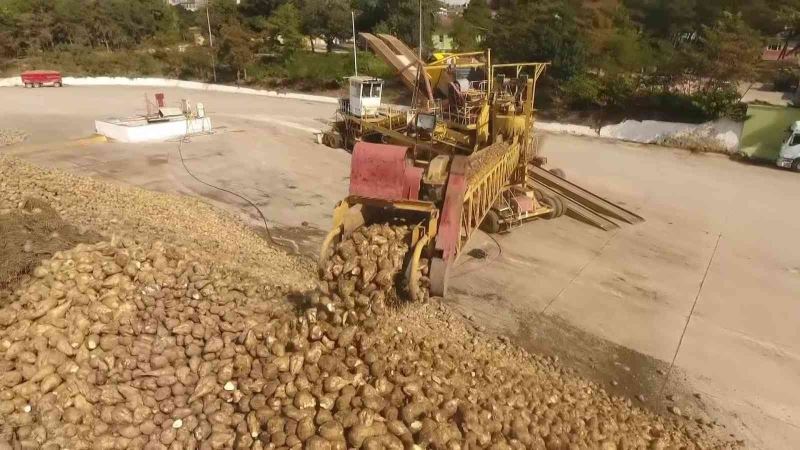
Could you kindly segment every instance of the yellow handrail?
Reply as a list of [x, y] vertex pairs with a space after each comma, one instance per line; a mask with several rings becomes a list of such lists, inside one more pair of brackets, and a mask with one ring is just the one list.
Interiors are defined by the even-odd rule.
[[[476, 179], [468, 180], [468, 185], [464, 197], [464, 203], [462, 209], [462, 223], [461, 228], [462, 232], [458, 244], [458, 252], [466, 242], [468, 242], [472, 234], [479, 226], [503, 190], [509, 183], [518, 165], [520, 154], [520, 147], [519, 143], [515, 143], [494, 163], [492, 167]], [[496, 145], [508, 146], [509, 144], [501, 143]]]

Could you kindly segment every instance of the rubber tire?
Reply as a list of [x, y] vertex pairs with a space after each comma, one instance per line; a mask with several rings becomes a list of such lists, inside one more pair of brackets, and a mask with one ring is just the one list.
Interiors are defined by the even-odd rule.
[[36, 87], [39, 88], [43, 87], [43, 84], [41, 83], [36, 83]]
[[558, 213], [556, 217], [560, 217], [564, 215], [567, 211], [568, 207], [565, 201], [559, 196], [555, 196], [554, 198], [558, 204]]
[[566, 179], [566, 175], [563, 169], [557, 168], [552, 168], [554, 169], [550, 169], [549, 172], [563, 179]]
[[63, 83], [61, 82], [56, 82], [55, 85], [55, 87], [63, 87]]
[[449, 267], [443, 259], [439, 258], [431, 258], [429, 268], [430, 290], [431, 296], [436, 296], [445, 297], [447, 293], [449, 284]]
[[795, 172], [800, 172], [800, 156], [793, 161], [791, 168], [792, 166], [792, 170], [797, 171]]
[[560, 209], [558, 200], [553, 196], [547, 195], [542, 199], [542, 203], [551, 208], [553, 210], [542, 217], [549, 219], [547, 220], [558, 218]]
[[495, 210], [490, 209], [483, 221], [480, 228], [485, 232], [489, 234], [496, 234], [500, 232], [500, 220], [499, 216]]

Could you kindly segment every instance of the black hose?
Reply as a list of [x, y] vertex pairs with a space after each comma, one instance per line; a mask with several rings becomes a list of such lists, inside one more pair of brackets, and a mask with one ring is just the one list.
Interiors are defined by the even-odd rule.
[[182, 152], [182, 144], [188, 140], [189, 130], [189, 118], [187, 117], [186, 131], [183, 137], [178, 142], [178, 151], [181, 163], [185, 171], [194, 179], [198, 182], [204, 185], [235, 196], [243, 200], [248, 203], [257, 211], [263, 222], [267, 241], [272, 245], [279, 245], [274, 240], [271, 235], [267, 221], [264, 215], [258, 206], [249, 199], [235, 192], [209, 183], [204, 181], [195, 175], [186, 165]]

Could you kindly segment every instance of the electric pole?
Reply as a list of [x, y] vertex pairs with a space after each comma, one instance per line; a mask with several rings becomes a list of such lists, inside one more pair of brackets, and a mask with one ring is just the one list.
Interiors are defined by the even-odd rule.
[[419, 43], [418, 56], [420, 61], [422, 61], [423, 43], [423, 19], [422, 0], [419, 0]]
[[206, 11], [207, 21], [209, 40], [209, 44], [211, 60], [213, 79], [216, 84], [217, 81], [216, 68], [214, 52], [213, 47], [213, 39], [211, 27], [210, 22], [209, 5], [211, 0], [207, 0], [206, 5]]

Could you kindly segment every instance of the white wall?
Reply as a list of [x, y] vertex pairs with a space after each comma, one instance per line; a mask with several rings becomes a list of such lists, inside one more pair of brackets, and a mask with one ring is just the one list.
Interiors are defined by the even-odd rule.
[[[137, 78], [115, 77], [63, 77], [63, 86], [83, 86], [106, 85], [131, 86], [160, 87], [169, 87], [253, 95], [302, 100], [334, 104], [338, 102], [338, 98], [297, 93], [283, 93], [275, 91], [205, 83], [189, 81], [159, 78]], [[15, 87], [23, 85], [19, 77], [11, 77], [7, 78], [0, 78], [0, 87]]]
[[185, 135], [211, 131], [211, 121], [209, 117], [205, 117], [201, 119], [193, 119], [187, 122], [186, 120], [176, 120], [165, 122], [160, 122], [145, 124], [137, 126], [129, 126], [109, 121], [95, 120], [95, 129], [97, 133], [115, 141], [127, 143], [137, 143], [144, 142], [163, 141], [174, 138], [181, 137]]
[[675, 122], [626, 120], [618, 124], [605, 126], [598, 130], [589, 126], [537, 121], [535, 126], [538, 130], [578, 135], [622, 140], [641, 143], [657, 143], [667, 137], [691, 134], [715, 139], [730, 152], [735, 152], [739, 147], [743, 124], [729, 119], [721, 119], [716, 121], [699, 124], [692, 124]]

